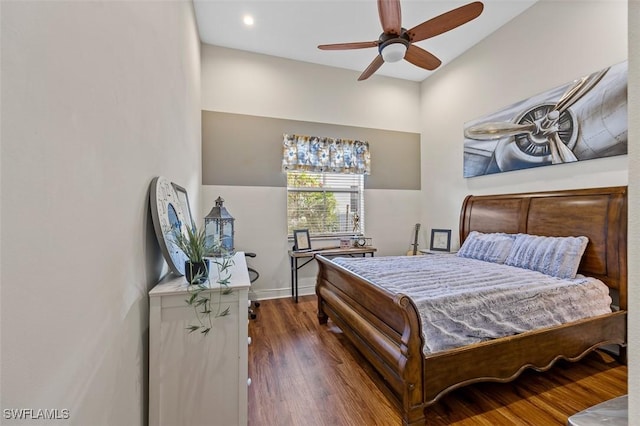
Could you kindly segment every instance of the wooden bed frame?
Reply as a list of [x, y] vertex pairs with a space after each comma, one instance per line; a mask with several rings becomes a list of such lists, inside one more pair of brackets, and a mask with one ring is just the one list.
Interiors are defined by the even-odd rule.
[[373, 285], [365, 279], [335, 264], [328, 258], [317, 256], [319, 268], [316, 288], [319, 322], [326, 323], [329, 317], [371, 364], [377, 373], [375, 379], [382, 390], [401, 412], [404, 425], [422, 425], [425, 421], [425, 409], [450, 391], [469, 384], [484, 381], [508, 382], [514, 380], [528, 367], [542, 372], [548, 369], [559, 359], [577, 361], [596, 348], [606, 345], [620, 345], [620, 359], [626, 360], [627, 259], [627, 187], [602, 188], [485, 196], [467, 196], [463, 203], [460, 218], [460, 242], [472, 231], [518, 233], [553, 236], [583, 235], [590, 238], [578, 272], [600, 279], [612, 289], [612, 296], [619, 309], [612, 313], [550, 328], [533, 331], [427, 355], [423, 355], [423, 342], [420, 317], [414, 303], [404, 294], [394, 294]]

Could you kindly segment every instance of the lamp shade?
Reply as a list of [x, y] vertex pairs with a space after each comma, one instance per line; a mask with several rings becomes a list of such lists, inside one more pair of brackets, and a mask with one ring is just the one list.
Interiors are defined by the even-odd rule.
[[223, 205], [224, 200], [220, 197], [215, 200], [215, 204], [205, 219], [205, 233], [207, 242], [215, 247], [215, 249], [212, 255], [217, 257], [223, 254], [229, 254], [234, 252], [234, 219]]
[[382, 49], [381, 54], [385, 62], [397, 62], [403, 59], [405, 55], [407, 50], [407, 46], [400, 42], [396, 42], [398, 43], [393, 43], [389, 44]]

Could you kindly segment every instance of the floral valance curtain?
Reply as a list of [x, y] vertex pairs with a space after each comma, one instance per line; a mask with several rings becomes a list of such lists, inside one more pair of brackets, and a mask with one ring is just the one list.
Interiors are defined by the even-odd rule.
[[303, 171], [355, 174], [370, 174], [370, 155], [368, 142], [353, 140], [311, 136], [283, 134], [283, 153], [282, 168], [283, 172], [292, 171]]

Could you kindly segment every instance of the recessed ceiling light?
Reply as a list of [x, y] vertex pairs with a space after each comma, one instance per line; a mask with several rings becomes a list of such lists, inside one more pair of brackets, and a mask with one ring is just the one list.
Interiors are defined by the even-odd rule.
[[246, 15], [243, 17], [243, 21], [245, 25], [249, 26], [253, 26], [254, 24], [254, 18], [250, 15]]

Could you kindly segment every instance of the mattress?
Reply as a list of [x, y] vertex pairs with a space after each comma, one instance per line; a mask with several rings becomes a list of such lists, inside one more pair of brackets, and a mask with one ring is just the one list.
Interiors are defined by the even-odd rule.
[[333, 262], [393, 293], [401, 293], [411, 298], [420, 312], [424, 341], [424, 354], [428, 354], [541, 328], [549, 327], [611, 312], [611, 300], [608, 287], [598, 279], [578, 275], [575, 279], [560, 279], [539, 272], [506, 265], [459, 257], [454, 254], [431, 254], [423, 256], [398, 256], [355, 258], [334, 258]]

